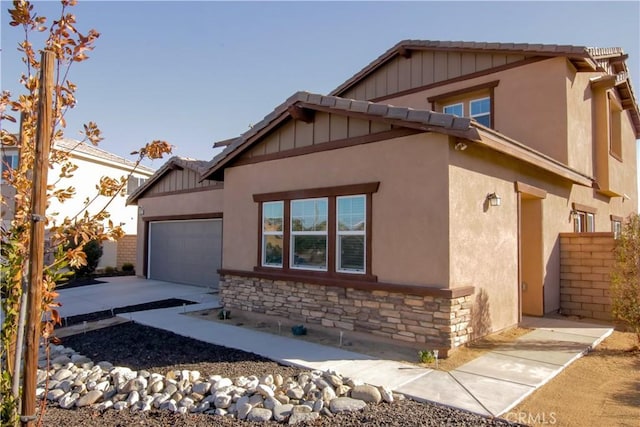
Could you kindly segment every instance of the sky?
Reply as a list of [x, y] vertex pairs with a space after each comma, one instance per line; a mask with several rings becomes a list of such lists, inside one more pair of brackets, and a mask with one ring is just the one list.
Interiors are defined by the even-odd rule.
[[[618, 46], [629, 54], [628, 65], [637, 93], [640, 87], [640, 2], [579, 2], [523, 1], [320, 2], [112, 1], [81, 1], [70, 10], [77, 16], [77, 28], [84, 34], [92, 27], [101, 33], [89, 60], [72, 66], [69, 79], [78, 85], [76, 108], [68, 113], [65, 137], [78, 138], [83, 123], [94, 121], [99, 125], [105, 138], [100, 147], [131, 160], [130, 152], [155, 139], [165, 140], [174, 146], [173, 154], [208, 161], [220, 150], [212, 148], [213, 142], [239, 136], [299, 89], [324, 94], [334, 89], [399, 41], [409, 39], [564, 44], [605, 47]], [[8, 25], [10, 1], [1, 0], [1, 89], [21, 94], [18, 79], [24, 68], [16, 48], [23, 32]], [[60, 10], [59, 1], [34, 2], [36, 12], [52, 20]], [[165, 160], [157, 160], [147, 165], [158, 169]]]

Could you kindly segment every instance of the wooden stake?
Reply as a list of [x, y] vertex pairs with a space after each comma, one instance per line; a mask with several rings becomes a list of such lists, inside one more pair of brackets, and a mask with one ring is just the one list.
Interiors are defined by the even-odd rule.
[[29, 287], [28, 291], [25, 359], [21, 422], [23, 426], [33, 427], [36, 419], [36, 385], [38, 353], [41, 331], [42, 283], [44, 260], [44, 234], [48, 170], [50, 146], [52, 134], [52, 106], [53, 96], [54, 62], [55, 58], [53, 52], [43, 51], [41, 58], [41, 69], [39, 95], [37, 131], [33, 175], [33, 185], [31, 205], [32, 222], [29, 263]]

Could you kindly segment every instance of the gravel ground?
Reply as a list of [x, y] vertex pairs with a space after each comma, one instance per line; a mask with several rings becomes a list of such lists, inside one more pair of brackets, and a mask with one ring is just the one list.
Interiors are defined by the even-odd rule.
[[[301, 373], [301, 369], [284, 366], [254, 354], [206, 343], [131, 322], [63, 338], [62, 345], [72, 348], [97, 362], [102, 360], [137, 370], [143, 369], [163, 374], [175, 369], [199, 370], [203, 375], [219, 374], [228, 377], [281, 373], [284, 377]], [[466, 412], [437, 405], [416, 402], [409, 399], [391, 404], [368, 405], [365, 411], [320, 418], [310, 426], [502, 426], [516, 425], [501, 419], [488, 419]], [[108, 410], [103, 413], [87, 408], [68, 410], [62, 409], [53, 404], [48, 404], [45, 412], [43, 425], [61, 427], [93, 426], [98, 427], [155, 426], [248, 426], [257, 424], [209, 415], [176, 415], [167, 411], [153, 410], [145, 414]], [[259, 424], [265, 426], [282, 425], [275, 422]]]

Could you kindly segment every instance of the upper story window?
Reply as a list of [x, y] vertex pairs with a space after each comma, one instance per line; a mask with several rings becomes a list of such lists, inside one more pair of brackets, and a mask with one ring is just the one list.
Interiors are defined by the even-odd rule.
[[135, 190], [146, 182], [146, 178], [131, 176], [130, 176], [127, 181], [127, 194], [132, 194]]
[[595, 215], [598, 211], [596, 209], [591, 207], [575, 203], [573, 203], [573, 212], [572, 210], [574, 225], [574, 232], [582, 233], [587, 232], [595, 232]]
[[613, 232], [614, 236], [615, 239], [619, 239], [621, 235], [622, 231], [622, 226], [623, 218], [618, 216], [612, 215], [610, 215], [611, 223], [611, 231]]
[[494, 127], [494, 88], [498, 85], [499, 81], [490, 82], [454, 91], [452, 91], [429, 97], [428, 100], [432, 105], [433, 110], [442, 112], [446, 114], [452, 114], [463, 117], [468, 117], [487, 127]]
[[4, 175], [4, 170], [16, 170], [18, 167], [19, 159], [19, 155], [16, 153], [3, 153], [2, 155], [1, 170]]
[[443, 107], [443, 113], [448, 114], [450, 114], [462, 117], [464, 116], [464, 104], [462, 103], [455, 103], [457, 104], [448, 105]]
[[470, 102], [470, 118], [477, 120], [481, 124], [488, 127], [491, 127], [491, 99], [488, 97], [472, 100]]
[[368, 280], [375, 279], [371, 274], [371, 206], [373, 193], [377, 191], [379, 182], [346, 186], [254, 195], [254, 200], [260, 204], [261, 241], [258, 258], [259, 263], [257, 269], [280, 271], [284, 274], [299, 274], [361, 278]]

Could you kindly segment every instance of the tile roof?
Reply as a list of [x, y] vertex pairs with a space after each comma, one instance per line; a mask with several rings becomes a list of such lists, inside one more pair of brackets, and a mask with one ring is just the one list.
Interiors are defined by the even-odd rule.
[[501, 53], [520, 54], [528, 56], [568, 56], [585, 67], [596, 70], [597, 66], [595, 59], [603, 56], [621, 54], [622, 48], [602, 48], [568, 45], [521, 43], [452, 41], [413, 40], [402, 40], [332, 91], [329, 95], [339, 95], [348, 89], [378, 67], [395, 56], [411, 50], [431, 50], [469, 52]]
[[238, 154], [243, 146], [266, 127], [277, 121], [289, 116], [288, 108], [294, 105], [312, 109], [329, 109], [337, 113], [341, 111], [364, 114], [372, 119], [381, 119], [389, 121], [397, 121], [406, 126], [420, 129], [426, 131], [439, 131], [445, 133], [454, 132], [469, 139], [478, 139], [476, 131], [470, 127], [471, 120], [467, 118], [425, 110], [421, 110], [405, 107], [400, 107], [387, 104], [328, 96], [301, 91], [295, 93], [241, 136], [232, 140], [221, 153], [214, 157], [208, 168], [201, 176], [202, 180], [206, 179], [214, 172]]
[[[63, 149], [72, 152], [85, 154], [94, 157], [112, 162], [121, 164], [129, 168], [133, 168], [135, 166], [135, 162], [126, 159], [97, 147], [80, 141], [67, 138], [56, 140], [54, 144], [56, 149]], [[149, 167], [142, 165], [138, 165], [136, 171], [143, 173], [152, 174], [155, 170]]]

